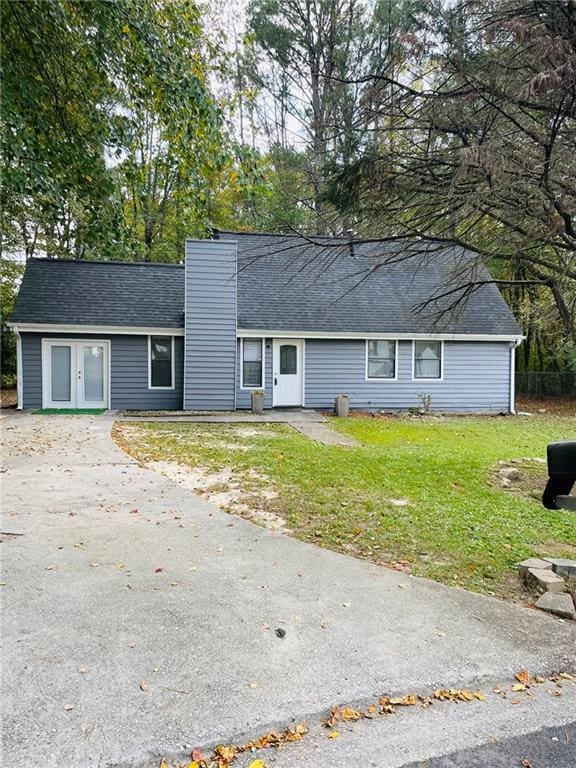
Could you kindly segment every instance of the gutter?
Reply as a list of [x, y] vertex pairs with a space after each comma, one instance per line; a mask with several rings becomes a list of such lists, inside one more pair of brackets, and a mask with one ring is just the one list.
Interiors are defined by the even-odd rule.
[[512, 343], [510, 353], [510, 411], [511, 415], [516, 415], [515, 404], [515, 354], [516, 350], [523, 341], [524, 337], [520, 337]]
[[17, 326], [12, 326], [12, 329], [16, 337], [16, 347], [17, 369], [17, 410], [23, 410], [23, 383], [22, 350], [22, 340]]

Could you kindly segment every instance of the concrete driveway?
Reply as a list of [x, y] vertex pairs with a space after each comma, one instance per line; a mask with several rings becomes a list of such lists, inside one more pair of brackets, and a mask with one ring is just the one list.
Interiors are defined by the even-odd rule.
[[[76, 768], [157, 765], [157, 756], [183, 756], [191, 746], [235, 739], [298, 718], [316, 722], [332, 704], [443, 686], [491, 685], [495, 679], [509, 680], [522, 666], [543, 674], [575, 667], [575, 627], [543, 614], [401, 574], [272, 533], [222, 511], [125, 456], [110, 440], [111, 417], [14, 415], [1, 421], [5, 444], [2, 497], [2, 598], [4, 766]], [[344, 738], [328, 745], [323, 734], [312, 735], [313, 760], [303, 742], [294, 753], [279, 753], [278, 765], [318, 766], [351, 765], [398, 766], [431, 754], [442, 754], [454, 747], [453, 727], [440, 726], [436, 713], [432, 739], [410, 737], [410, 727], [382, 752], [387, 737], [380, 724], [360, 739], [368, 762], [343, 762]], [[570, 721], [576, 698], [566, 690], [564, 699], [550, 697], [518, 719], [509, 706], [501, 719], [507, 734]], [[495, 734], [499, 715], [481, 705], [468, 711], [456, 735], [482, 741], [477, 718], [487, 717]], [[381, 740], [371, 750], [370, 739]]]

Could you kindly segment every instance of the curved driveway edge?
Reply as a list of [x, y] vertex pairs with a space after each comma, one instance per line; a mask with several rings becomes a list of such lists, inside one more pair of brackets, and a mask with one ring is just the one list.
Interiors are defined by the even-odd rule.
[[333, 704], [389, 693], [451, 685], [463, 688], [483, 679], [508, 678], [521, 667], [542, 673], [574, 667], [575, 625], [492, 599], [398, 573], [277, 534], [230, 515], [129, 458], [110, 441], [111, 419], [105, 417], [15, 415], [4, 420], [3, 530], [24, 536], [2, 536], [3, 676], [4, 759], [7, 765], [82, 768], [137, 764], [158, 754], [180, 755], [191, 745], [210, 743], [329, 708]]

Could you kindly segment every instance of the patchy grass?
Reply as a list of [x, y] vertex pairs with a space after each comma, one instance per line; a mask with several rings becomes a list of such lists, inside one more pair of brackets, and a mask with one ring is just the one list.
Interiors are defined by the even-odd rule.
[[284, 425], [259, 425], [155, 424], [115, 424], [115, 438], [126, 451], [143, 462], [166, 461], [215, 472], [231, 468], [238, 478], [249, 477], [245, 491], [254, 498], [258, 485], [265, 483], [279, 495], [259, 502], [284, 519], [294, 535], [322, 546], [394, 566], [452, 585], [506, 597], [523, 598], [513, 568], [520, 559], [545, 552], [574, 557], [576, 553], [576, 515], [545, 510], [526, 490], [534, 492], [546, 477], [541, 468], [528, 481], [529, 488], [513, 492], [501, 489], [494, 476], [499, 461], [522, 460], [519, 466], [523, 472], [527, 459], [544, 456], [547, 442], [576, 436], [576, 418], [545, 415], [511, 418], [404, 418], [332, 420], [332, 426], [362, 443], [358, 448], [329, 447], [318, 445]]

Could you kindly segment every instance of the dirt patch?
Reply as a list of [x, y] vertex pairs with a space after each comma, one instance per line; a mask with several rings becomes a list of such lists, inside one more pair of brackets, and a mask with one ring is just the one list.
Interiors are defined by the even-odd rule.
[[516, 404], [516, 410], [519, 411], [529, 412], [535, 414], [548, 414], [571, 417], [576, 417], [576, 398], [572, 397], [541, 398], [518, 397]]
[[509, 461], [502, 461], [491, 471], [491, 484], [506, 492], [512, 493], [526, 499], [540, 503], [548, 477], [547, 466], [545, 460], [539, 457], [531, 458], [514, 459]]
[[233, 430], [233, 435], [241, 439], [251, 438], [266, 439], [277, 437], [277, 433], [270, 429], [260, 426], [259, 428], [247, 427], [239, 427]]
[[576, 558], [576, 546], [566, 542], [552, 541], [548, 541], [541, 545], [534, 546], [534, 551], [538, 554], [544, 557], [567, 557]]
[[17, 405], [17, 389], [4, 389], [0, 391], [0, 408], [15, 408]]
[[169, 461], [147, 461], [145, 466], [165, 476], [215, 504], [226, 511], [242, 516], [271, 530], [289, 533], [285, 520], [270, 508], [271, 504], [278, 496], [277, 492], [268, 486], [270, 482], [269, 478], [252, 470], [240, 473], [229, 467], [214, 471], [204, 467], [193, 467]]

